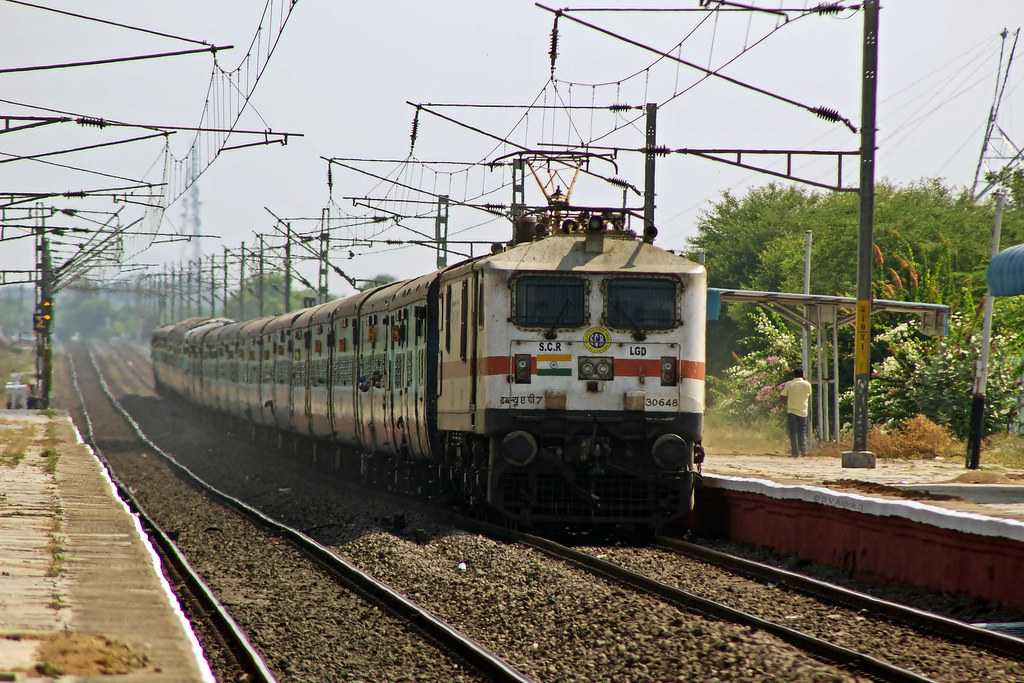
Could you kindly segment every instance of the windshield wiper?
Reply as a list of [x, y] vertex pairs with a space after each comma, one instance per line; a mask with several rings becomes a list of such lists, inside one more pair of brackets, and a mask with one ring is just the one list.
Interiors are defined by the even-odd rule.
[[627, 310], [623, 306], [621, 302], [616, 302], [616, 307], [619, 313], [623, 314], [634, 330], [633, 338], [637, 341], [643, 341], [646, 339], [646, 335], [641, 327]]
[[570, 300], [567, 296], [563, 304], [551, 327], [545, 332], [544, 338], [550, 340], [557, 338], [556, 331], [567, 309]]

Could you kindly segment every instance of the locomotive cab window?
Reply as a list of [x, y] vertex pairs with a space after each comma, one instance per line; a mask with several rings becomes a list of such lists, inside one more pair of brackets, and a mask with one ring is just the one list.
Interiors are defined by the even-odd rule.
[[515, 324], [524, 327], [577, 327], [584, 324], [586, 315], [585, 308], [585, 284], [581, 278], [557, 277], [524, 276], [516, 279], [514, 310], [513, 317]]
[[669, 329], [677, 327], [677, 292], [676, 283], [667, 279], [641, 278], [608, 279], [606, 291], [606, 317], [608, 325], [613, 328], [646, 330]]

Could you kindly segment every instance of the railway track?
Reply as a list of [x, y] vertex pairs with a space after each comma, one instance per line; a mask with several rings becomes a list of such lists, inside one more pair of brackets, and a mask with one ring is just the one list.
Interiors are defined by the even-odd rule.
[[[733, 601], [714, 600], [656, 579], [641, 571], [633, 571], [621, 565], [546, 539], [487, 525], [443, 511], [440, 516], [454, 525], [509, 543], [517, 544], [617, 585], [625, 586], [680, 609], [703, 614], [768, 633], [820, 659], [825, 659], [878, 680], [910, 681], [947, 680], [1011, 680], [1013, 674], [1007, 674], [998, 660], [988, 668], [977, 667], [984, 672], [931, 677], [911, 666], [899, 666], [872, 654], [838, 644], [829, 639], [807, 633], [771, 620], [747, 610], [734, 608]], [[917, 612], [917, 623], [908, 622], [914, 629], [935, 633], [973, 647], [991, 649], [1016, 657], [1017, 652], [996, 647], [1008, 645], [1003, 640], [987, 638], [993, 634], [966, 626], [966, 630], [956, 626], [957, 622], [907, 608], [906, 612]], [[837, 599], [838, 593], [822, 589], [818, 599], [841, 605], [847, 604]], [[880, 613], [893, 621], [902, 621], [898, 616], [880, 609]], [[933, 628], [936, 620], [947, 622], [945, 631]], [[401, 504], [407, 508], [423, 504], [402, 499]], [[853, 609], [866, 610], [875, 603], [862, 603]], [[131, 382], [144, 383], [136, 373]], [[431, 508], [431, 512], [437, 516], [438, 510]]]
[[954, 641], [972, 644], [1015, 659], [1024, 659], [1024, 640], [929, 612], [879, 598], [801, 574], [677, 538], [660, 537], [655, 540], [659, 548], [773, 585], [782, 585], [801, 593], [852, 609], [866, 611]]
[[[506, 662], [431, 613], [358, 568], [339, 557], [301, 531], [274, 520], [251, 506], [204, 481], [172, 455], [161, 448], [148, 437], [112, 392], [93, 353], [89, 351], [88, 360], [103, 394], [110, 405], [128, 424], [135, 436], [149, 452], [155, 453], [191, 485], [219, 503], [230, 508], [261, 528], [288, 542], [349, 591], [403, 622], [412, 630], [459, 662], [464, 662], [485, 680], [524, 683], [530, 680]], [[218, 603], [210, 590], [206, 589], [203, 598], [222, 618], [235, 626], [229, 637], [247, 643], [246, 651], [257, 652], [223, 606]], [[275, 680], [269, 668], [264, 662], [261, 668], [267, 678], [255, 678], [251, 680]], [[193, 581], [201, 583], [201, 578], [192, 570]], [[184, 561], [183, 554], [175, 548], [174, 555]], [[173, 547], [173, 542], [163, 533], [164, 540]]]
[[[216, 640], [231, 657], [240, 674], [257, 683], [276, 683], [276, 679], [259, 653], [242, 630], [171, 539], [150, 517], [129, 489], [118, 477], [97, 442], [93, 427], [93, 422], [79, 383], [77, 370], [73, 358], [68, 354], [68, 361], [74, 392], [79, 402], [79, 410], [85, 424], [85, 439], [103, 466], [121, 498], [137, 516], [159, 555], [163, 566], [172, 575], [181, 600], [191, 607], [188, 611], [193, 621], [201, 618], [216, 635]], [[231, 665], [220, 662], [217, 668], [221, 675]], [[187, 595], [179, 594], [187, 590]]]

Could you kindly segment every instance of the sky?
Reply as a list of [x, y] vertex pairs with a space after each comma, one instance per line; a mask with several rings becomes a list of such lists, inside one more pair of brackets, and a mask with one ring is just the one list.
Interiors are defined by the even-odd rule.
[[[415, 102], [600, 105], [658, 103], [658, 143], [674, 147], [857, 149], [860, 138], [842, 125], [821, 120], [801, 108], [698, 72], [655, 55], [561, 18], [554, 78], [548, 53], [553, 14], [520, 0], [351, 3], [298, 0], [239, 127], [303, 133], [281, 144], [224, 151], [197, 181], [201, 210], [204, 255], [255, 243], [254, 232], [274, 233], [275, 215], [290, 218], [318, 217], [329, 206], [340, 239], [331, 260], [353, 278], [367, 278], [381, 272], [407, 278], [435, 269], [434, 251], [420, 246], [371, 244], [364, 239], [415, 239], [434, 230], [431, 205], [398, 200], [433, 201], [433, 195], [412, 192], [335, 165], [328, 189], [325, 157], [407, 158]], [[1001, 31], [1024, 23], [1021, 0], [891, 0], [881, 10], [877, 178], [904, 183], [938, 176], [956, 187], [971, 184], [995, 83]], [[739, 12], [587, 12], [578, 17], [714, 70], [734, 58], [721, 72], [809, 107], [828, 106], [859, 122], [862, 14], [846, 12], [836, 17], [803, 16], [783, 24], [771, 14]], [[0, 99], [125, 121], [196, 127], [205, 104], [213, 61], [207, 53], [130, 63], [0, 74]], [[55, 14], [0, 0], [0, 24], [8, 28], [0, 45], [0, 69], [186, 49], [190, 44]], [[218, 64], [229, 71], [243, 61], [267, 0], [145, 2], [38, 0], [46, 5], [236, 48], [218, 52]], [[642, 120], [629, 124], [634, 115], [599, 110], [519, 109], [451, 109], [436, 110], [521, 145], [574, 144], [622, 127], [596, 144], [636, 149], [644, 144]], [[772, 178], [697, 158], [672, 154], [657, 161], [657, 244], [679, 250], [694, 233], [701, 214], [726, 191], [739, 194]], [[12, 157], [145, 135], [147, 131], [62, 124], [0, 135], [0, 192], [101, 188], [129, 183]], [[418, 163], [355, 163], [359, 168], [462, 201], [508, 204], [511, 199], [508, 170]], [[515, 148], [420, 111], [414, 158], [426, 162], [491, 160]], [[155, 139], [46, 158], [127, 178], [162, 182], [165, 141]], [[455, 207], [449, 219], [450, 240], [508, 240], [510, 224], [477, 209]], [[999, 123], [1018, 144], [1024, 144], [1024, 56], [1020, 53], [1006, 90]], [[147, 246], [151, 237], [129, 239], [125, 253], [158, 271], [192, 257], [192, 243], [178, 241]], [[595, 161], [592, 170], [643, 186], [642, 155], [619, 151], [614, 162]], [[573, 186], [575, 202], [620, 205], [621, 190], [584, 175]], [[31, 239], [0, 242], [0, 268], [27, 268], [33, 261]], [[377, 209], [418, 217], [346, 228], [372, 212], [345, 197], [389, 197]], [[141, 216], [144, 209], [103, 199], [55, 204], [108, 211], [121, 208], [125, 222]], [[834, 161], [796, 162], [796, 171], [830, 183]], [[183, 206], [180, 200], [167, 209], [161, 232], [180, 231]], [[184, 157], [193, 138], [181, 131], [167, 140], [172, 155]], [[673, 3], [629, 2], [628, 7], [699, 7], [695, 0]], [[0, 102], [0, 114], [40, 114], [38, 110]], [[341, 295], [351, 288], [332, 273], [330, 290]], [[529, 181], [528, 203], [542, 202], [538, 184]], [[315, 283], [315, 264], [304, 261], [298, 271]], [[316, 221], [294, 220], [293, 230], [316, 230]], [[844, 179], [855, 183], [857, 163], [850, 158]], [[628, 4], [588, 0], [587, 7]], [[63, 217], [69, 225], [89, 225], [84, 219]], [[251, 141], [235, 135], [228, 145]], [[280, 17], [281, 0], [270, 2]]]

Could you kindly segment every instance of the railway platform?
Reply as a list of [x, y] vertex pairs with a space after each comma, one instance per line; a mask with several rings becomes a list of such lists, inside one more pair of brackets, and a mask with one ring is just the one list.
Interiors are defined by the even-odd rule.
[[82, 441], [66, 413], [8, 410], [0, 412], [0, 680], [44, 681], [67, 675], [75, 680], [100, 680], [111, 675], [124, 682], [208, 681], [213, 679], [198, 643], [160, 569], [158, 559], [133, 516], [116, 494], [99, 461]]
[[899, 582], [942, 592], [959, 593], [1011, 607], [1024, 609], [1024, 592], [1018, 578], [1024, 574], [1024, 471], [1001, 468], [966, 471], [961, 462], [930, 460], [879, 460], [875, 470], [842, 469], [839, 457], [810, 456], [799, 458], [771, 455], [712, 453], [705, 462], [703, 486], [698, 497], [697, 525], [702, 534], [765, 547], [803, 559], [841, 568], [854, 577], [883, 582]]

